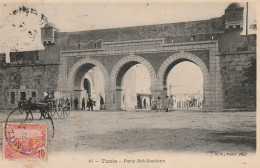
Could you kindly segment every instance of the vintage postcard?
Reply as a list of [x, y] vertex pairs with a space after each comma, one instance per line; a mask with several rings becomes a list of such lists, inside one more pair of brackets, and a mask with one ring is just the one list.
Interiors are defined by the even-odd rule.
[[257, 42], [257, 13], [260, 4], [255, 1], [241, 1], [237, 2], [225, 1], [219, 2], [207, 1], [185, 2], [163, 1], [57, 1], [17, 1], [9, 2], [1, 0], [0, 19], [0, 120], [2, 127], [0, 134], [0, 167], [92, 167], [142, 167], [153, 168], [188, 167], [260, 167], [257, 136]]

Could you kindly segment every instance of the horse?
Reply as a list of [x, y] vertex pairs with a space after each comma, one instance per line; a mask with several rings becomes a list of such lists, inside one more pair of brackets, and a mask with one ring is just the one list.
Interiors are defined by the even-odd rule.
[[17, 101], [18, 105], [18, 109], [21, 113], [22, 115], [25, 110], [24, 107], [24, 102], [25, 104], [26, 100], [19, 100], [21, 101]]
[[50, 108], [53, 106], [53, 102], [51, 101], [49, 101], [37, 102], [35, 98], [29, 98], [29, 100], [28, 101], [24, 101], [22, 105], [22, 109], [26, 112], [26, 120], [27, 120], [30, 113], [33, 121], [33, 113], [31, 112], [38, 110], [40, 111], [41, 115], [39, 120], [41, 120], [43, 116], [44, 119], [49, 119], [51, 118], [51, 114], [50, 116], [49, 111], [53, 109]]
[[[46, 102], [42, 101], [44, 102], [36, 102], [36, 99], [34, 98], [29, 98], [29, 100], [24, 101], [22, 104], [22, 108], [26, 113], [26, 118], [24, 122], [29, 119], [28, 118], [28, 117], [30, 113], [33, 121], [33, 113], [31, 112], [38, 110], [39, 110], [41, 115], [39, 120], [43, 119], [42, 118], [51, 120], [52, 126], [53, 126], [53, 130], [54, 132], [54, 127], [53, 120], [49, 112], [50, 112], [52, 106], [51, 106], [53, 102], [52, 101]], [[54, 133], [53, 131], [53, 135], [54, 137]]]

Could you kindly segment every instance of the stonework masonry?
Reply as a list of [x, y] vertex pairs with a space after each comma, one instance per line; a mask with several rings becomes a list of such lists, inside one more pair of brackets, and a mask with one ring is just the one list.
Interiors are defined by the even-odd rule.
[[252, 59], [256, 58], [256, 56], [255, 52], [237, 52], [235, 53], [224, 54], [220, 56], [221, 73], [223, 86], [222, 89], [224, 101], [223, 107], [227, 109], [232, 108], [243, 109], [249, 109], [254, 110], [256, 107], [256, 89], [254, 85], [248, 85], [244, 84], [245, 79], [247, 79], [247, 77], [244, 71], [250, 67], [252, 63]]
[[[27, 99], [32, 96], [32, 92], [36, 92], [36, 98], [41, 99], [43, 95], [43, 92], [56, 90], [57, 86], [58, 68], [59, 65], [36, 65], [32, 66], [14, 66], [10, 67], [0, 68], [0, 109], [12, 109], [17, 107], [17, 101], [19, 101], [21, 97], [21, 92], [25, 92]], [[11, 92], [15, 92], [15, 99], [13, 105], [11, 102]]]

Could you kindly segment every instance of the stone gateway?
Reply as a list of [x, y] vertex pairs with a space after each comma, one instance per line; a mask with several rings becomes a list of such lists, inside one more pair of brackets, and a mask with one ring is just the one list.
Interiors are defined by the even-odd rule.
[[[121, 109], [124, 99], [124, 91], [122, 87], [122, 79], [126, 72], [133, 66], [137, 64], [141, 64], [145, 66], [150, 74], [152, 98], [165, 97], [167, 93], [166, 81], [168, 73], [176, 65], [184, 61], [189, 61], [195, 64], [201, 69], [203, 76], [203, 90], [204, 98], [202, 106], [204, 110], [220, 110], [233, 108], [242, 109], [256, 109], [256, 83], [254, 75], [249, 79], [248, 71], [254, 67], [256, 56], [256, 35], [241, 35], [243, 28], [243, 7], [236, 3], [232, 3], [227, 7], [223, 16], [207, 20], [187, 22], [154, 25], [75, 32], [59, 32], [55, 25], [50, 23], [46, 24], [41, 30], [41, 38], [46, 50], [26, 52], [10, 53], [11, 63], [7, 65], [3, 59], [0, 65], [0, 109], [9, 109], [13, 108], [21, 97], [28, 97], [33, 96], [38, 98], [42, 97], [44, 91], [57, 91], [68, 96], [73, 100], [84, 92], [83, 85], [86, 73], [94, 67], [98, 68], [101, 72], [104, 78], [104, 90], [105, 108], [109, 110]], [[95, 85], [95, 81], [86, 83], [88, 90], [88, 95], [91, 89], [91, 85]], [[1, 54], [1, 58], [5, 58], [5, 54]]]

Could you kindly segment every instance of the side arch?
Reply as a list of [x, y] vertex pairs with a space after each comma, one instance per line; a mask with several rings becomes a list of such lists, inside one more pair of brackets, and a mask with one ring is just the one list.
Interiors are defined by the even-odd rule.
[[156, 83], [157, 79], [156, 78], [156, 74], [154, 69], [150, 63], [145, 59], [139, 56], [135, 55], [130, 55], [128, 56], [123, 58], [116, 63], [111, 72], [110, 78], [111, 80], [111, 86], [115, 88], [116, 88], [117, 85], [116, 82], [118, 74], [123, 66], [130, 62], [136, 62], [140, 63], [147, 68], [148, 71], [150, 75], [151, 83], [151, 90], [156, 88]]
[[74, 82], [75, 76], [78, 71], [83, 65], [87, 64], [91, 64], [99, 68], [101, 71], [104, 77], [105, 83], [105, 89], [109, 87], [108, 85], [109, 77], [108, 73], [106, 69], [103, 64], [96, 60], [91, 58], [86, 58], [82, 59], [75, 63], [71, 68], [68, 74], [68, 85], [66, 86], [72, 90], [74, 87]]
[[186, 60], [190, 61], [194, 63], [201, 69], [203, 76], [203, 89], [204, 91], [208, 89], [209, 83], [209, 71], [207, 67], [203, 61], [200, 58], [193, 54], [185, 52], [179, 52], [181, 53], [177, 53], [169, 57], [163, 62], [158, 71], [157, 76], [159, 86], [162, 90], [165, 84], [165, 75], [167, 68], [173, 64], [175, 62], [179, 60]]

